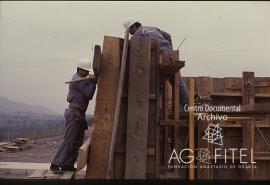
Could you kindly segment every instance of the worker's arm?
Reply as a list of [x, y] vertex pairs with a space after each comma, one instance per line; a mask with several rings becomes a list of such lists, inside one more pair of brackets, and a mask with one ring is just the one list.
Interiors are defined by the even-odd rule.
[[162, 35], [166, 40], [168, 40], [172, 47], [172, 42], [171, 35], [168, 33], [159, 29], [160, 28], [156, 28]]
[[87, 79], [86, 81], [84, 81], [76, 83], [76, 87], [77, 89], [80, 93], [82, 95], [87, 99], [90, 100], [92, 100], [93, 97], [96, 89], [96, 83], [88, 81]]

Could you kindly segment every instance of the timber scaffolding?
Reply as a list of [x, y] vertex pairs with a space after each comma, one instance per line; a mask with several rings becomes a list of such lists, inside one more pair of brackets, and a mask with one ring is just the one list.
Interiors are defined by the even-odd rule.
[[[107, 178], [118, 179], [230, 179], [270, 179], [268, 173], [270, 169], [270, 153], [268, 143], [270, 139], [270, 78], [255, 77], [253, 72], [244, 72], [242, 78], [182, 77], [189, 88], [190, 106], [197, 104], [228, 105], [242, 105], [240, 112], [218, 112], [228, 116], [228, 120], [219, 123], [224, 137], [223, 142], [223, 148], [242, 148], [253, 149], [253, 153], [246, 154], [249, 160], [253, 155], [256, 162], [256, 168], [242, 169], [237, 166], [240, 160], [239, 155], [235, 157], [236, 168], [231, 169], [195, 168], [168, 168], [168, 162], [174, 148], [178, 154], [181, 149], [188, 148], [194, 150], [194, 155], [198, 154], [198, 148], [207, 148], [210, 152], [209, 160], [213, 162], [213, 151], [216, 146], [202, 139], [204, 132], [212, 121], [197, 120], [198, 113], [193, 111], [186, 112], [179, 106], [179, 84], [181, 80], [180, 70], [184, 65], [184, 61], [179, 60], [179, 51], [172, 51], [172, 61], [166, 62], [160, 57], [159, 42], [149, 38], [133, 37], [129, 40], [123, 88], [121, 99], [119, 119], [116, 131], [113, 129], [117, 95], [120, 75], [121, 59], [123, 50], [124, 40], [120, 38], [105, 36], [104, 39], [102, 52], [97, 49], [94, 54], [100, 58], [99, 65], [99, 76], [93, 125], [91, 137], [81, 148], [79, 154], [79, 166], [87, 165], [86, 179], [103, 179]], [[112, 134], [116, 134], [116, 138], [111, 166], [109, 164]], [[200, 165], [200, 161], [195, 159], [190, 165]], [[171, 165], [178, 165], [177, 160], [172, 160]], [[222, 164], [222, 156], [217, 163]], [[183, 158], [188, 159], [188, 152]], [[233, 158], [228, 153], [227, 159]], [[164, 87], [162, 91], [160, 87], [161, 83]]]

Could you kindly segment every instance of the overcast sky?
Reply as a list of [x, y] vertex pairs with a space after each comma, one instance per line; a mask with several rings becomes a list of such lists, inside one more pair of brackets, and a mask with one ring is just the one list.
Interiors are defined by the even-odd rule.
[[[127, 16], [134, 16], [144, 25], [157, 27], [171, 34], [175, 50], [186, 35], [188, 37], [180, 48], [181, 58], [186, 61], [186, 66], [182, 71], [183, 76], [237, 77], [242, 75], [242, 71], [254, 71], [256, 76], [270, 76], [270, 2], [134, 2], [90, 2], [85, 1], [75, 2], [34, 1], [26, 2], [1, 1], [0, 29], [1, 33], [0, 64], [0, 96], [4, 96], [16, 101], [34, 104], [43, 105], [60, 114], [62, 113], [67, 105], [66, 98], [68, 86], [64, 84], [75, 73], [77, 61], [84, 57], [92, 57], [92, 48], [95, 44], [102, 45], [104, 35], [121, 37], [125, 34], [121, 23]], [[89, 111], [93, 113], [95, 103], [93, 100], [89, 107]]]

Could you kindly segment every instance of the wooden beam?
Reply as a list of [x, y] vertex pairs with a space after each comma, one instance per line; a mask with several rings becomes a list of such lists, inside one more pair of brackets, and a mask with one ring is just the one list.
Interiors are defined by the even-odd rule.
[[252, 105], [255, 103], [255, 91], [254, 87], [255, 81], [254, 76], [254, 72], [243, 72], [243, 78], [242, 85], [243, 83], [242, 96], [242, 104], [245, 105], [247, 104]]
[[163, 76], [172, 76], [176, 73], [183, 67], [185, 66], [185, 61], [163, 61], [160, 65], [160, 75]]
[[100, 68], [101, 54], [101, 49], [99, 45], [95, 45], [94, 50], [94, 54], [92, 67], [94, 72], [95, 77], [98, 77], [100, 72]]
[[259, 104], [252, 104], [242, 105], [241, 110], [242, 112], [253, 113], [270, 113], [270, 104], [267, 104], [261, 103]]
[[128, 92], [129, 72], [129, 59], [130, 49], [128, 49], [125, 73], [123, 91], [120, 109], [119, 121], [117, 131], [117, 135], [115, 143], [114, 156], [113, 164], [111, 164], [115, 167], [113, 168], [114, 172], [112, 174], [114, 177], [114, 179], [124, 179], [125, 175], [125, 171], [126, 145], [126, 133], [127, 121], [128, 101]]
[[[172, 76], [174, 76], [172, 93], [173, 103], [172, 101], [173, 107], [173, 118], [175, 122], [175, 123], [179, 122], [179, 104], [180, 100], [179, 95], [180, 77], [180, 73], [179, 71]], [[173, 127], [173, 140], [174, 148], [176, 151], [180, 151], [180, 133], [179, 126], [175, 124]], [[179, 175], [180, 175], [180, 169], [176, 168], [174, 168], [174, 172]], [[174, 159], [175, 165], [178, 165], [178, 162], [175, 160]]]
[[[243, 72], [243, 76], [242, 85], [243, 86], [242, 93], [242, 104], [245, 105], [253, 106], [255, 103], [255, 89], [254, 87], [255, 83], [254, 72]], [[254, 136], [255, 138], [254, 131], [254, 127], [255, 127], [251, 120], [250, 120], [246, 122], [243, 122], [242, 131], [242, 140], [243, 148], [247, 148], [248, 151], [254, 150]], [[254, 168], [252, 167], [249, 169], [242, 170], [242, 179], [249, 180], [255, 179], [254, 178]], [[247, 157], [248, 161], [251, 161], [251, 156], [250, 152], [248, 152]], [[253, 155], [254, 157], [254, 152]]]
[[[197, 79], [197, 83], [198, 95], [200, 96], [204, 96], [209, 97], [210, 95], [213, 91], [213, 79], [212, 79], [209, 77], [198, 77]], [[204, 135], [204, 132], [207, 128], [209, 124], [209, 122], [207, 121], [199, 121], [198, 124], [198, 149], [203, 148], [208, 148], [211, 154], [212, 152], [212, 148], [211, 144], [202, 139]], [[199, 167], [199, 166], [203, 164], [202, 162], [198, 161], [197, 162], [198, 167], [197, 170], [197, 179], [202, 180], [209, 180], [213, 179], [213, 169], [209, 168], [203, 169]], [[207, 102], [201, 102], [204, 104]]]
[[91, 144], [90, 158], [87, 166], [86, 177], [88, 179], [105, 179], [107, 174], [108, 163], [111, 140], [113, 125], [114, 116], [116, 104], [116, 100], [119, 80], [119, 74], [121, 55], [120, 56], [123, 40], [119, 38], [105, 36], [104, 38], [103, 49], [101, 59], [101, 68], [99, 76], [99, 81], [97, 90], [96, 103], [94, 115], [93, 129], [93, 134]]
[[109, 153], [108, 165], [107, 174], [107, 178], [111, 178], [112, 177], [112, 173], [111, 175], [113, 164], [112, 166], [114, 155], [113, 157], [114, 152], [115, 140], [116, 140], [118, 124], [119, 122], [120, 110], [122, 95], [124, 83], [124, 78], [126, 66], [127, 54], [129, 38], [129, 29], [127, 29], [125, 33], [124, 43], [122, 55], [121, 59], [121, 63], [119, 80], [117, 92], [116, 101], [116, 105], [114, 115], [114, 119], [112, 131], [111, 141]]
[[[169, 127], [165, 126], [167, 127], [163, 127], [162, 132], [163, 132], [162, 137], [162, 165], [167, 165], [168, 160], [169, 160], [172, 149], [171, 148], [171, 144], [167, 144], [169, 139]], [[168, 120], [169, 118], [169, 99], [172, 99], [171, 95], [172, 93], [172, 88], [169, 81], [167, 79], [164, 84], [163, 101], [163, 118], [164, 120]]]
[[[194, 121], [194, 111], [189, 111], [189, 147], [193, 152], [195, 148], [195, 139], [194, 128], [195, 130]], [[193, 107], [194, 105], [194, 80], [192, 77], [189, 81], [189, 106]], [[195, 178], [195, 169], [193, 168], [195, 163], [194, 164], [194, 160], [189, 164], [193, 167], [189, 168], [189, 180], [194, 180]], [[191, 156], [195, 154], [192, 153], [188, 154]]]
[[77, 164], [77, 171], [78, 171], [84, 168], [87, 164], [89, 158], [89, 154], [90, 150], [89, 150], [91, 142], [92, 133], [92, 129], [93, 129], [92, 127], [90, 131], [90, 135], [89, 137], [79, 149], [78, 153]]
[[36, 170], [26, 178], [29, 179], [74, 179], [75, 175], [75, 172], [73, 171], [65, 171], [61, 174], [55, 174], [51, 171], [47, 169], [38, 169], [40, 170]]
[[[243, 121], [242, 124], [242, 140], [243, 148], [247, 148], [248, 151], [247, 154], [246, 160], [250, 162], [247, 163], [252, 166], [254, 165], [252, 164], [250, 164], [251, 158], [251, 154], [250, 152], [252, 148], [254, 151], [254, 124], [252, 124], [252, 120], [248, 121]], [[249, 169], [242, 169], [242, 179], [245, 180], [250, 180], [254, 179], [254, 168], [252, 167]], [[254, 152], [253, 155], [254, 157]]]
[[[160, 51], [159, 42], [156, 43], [158, 44], [156, 47], [156, 111], [155, 125], [156, 137], [155, 139], [156, 143], [155, 150], [156, 164], [155, 168], [156, 172], [156, 177], [155, 177], [157, 180], [160, 174], [160, 170], [161, 156], [161, 151], [160, 146], [161, 140], [160, 133], [161, 131], [159, 123], [160, 117], [161, 100], [162, 96], [160, 94], [160, 78], [159, 73], [160, 73], [159, 69], [160, 57]], [[151, 56], [151, 59], [155, 57], [153, 56]]]
[[158, 126], [159, 114], [160, 109], [159, 108], [159, 93], [160, 89], [159, 82], [159, 41], [155, 39], [151, 39], [151, 45], [150, 66], [150, 85], [149, 94], [150, 92], [149, 101], [148, 122], [148, 142], [147, 147], [148, 145], [148, 151], [150, 147], [151, 148], [155, 150], [152, 150], [154, 155], [147, 155], [147, 167], [146, 174], [147, 178], [151, 179], [155, 179], [157, 175], [159, 167], [160, 166], [156, 164], [159, 159], [159, 154], [156, 150], [156, 141], [157, 137], [156, 130]]
[[127, 129], [126, 159], [125, 178], [128, 179], [146, 179], [147, 155], [148, 124], [149, 97], [150, 73], [150, 54], [151, 42], [150, 38], [132, 37], [130, 44], [130, 60], [129, 83], [128, 106]]

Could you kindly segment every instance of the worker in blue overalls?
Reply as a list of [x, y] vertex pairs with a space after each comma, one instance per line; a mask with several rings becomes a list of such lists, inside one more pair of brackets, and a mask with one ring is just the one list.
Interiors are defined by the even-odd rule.
[[[136, 19], [132, 17], [128, 17], [123, 23], [123, 25], [126, 30], [130, 28], [130, 34], [134, 36], [151, 37], [149, 38], [157, 39], [159, 40], [160, 48], [160, 52], [164, 61], [170, 61], [171, 57], [169, 53], [173, 50], [172, 42], [170, 34], [158, 28], [154, 27], [146, 26], [142, 26], [142, 24]], [[181, 79], [180, 83], [179, 92], [181, 103], [180, 103], [182, 107], [189, 104], [189, 93], [187, 88], [186, 85], [182, 79]]]
[[[85, 117], [85, 113], [87, 109], [89, 102], [93, 98], [96, 88], [96, 81], [83, 80], [85, 81], [70, 83], [69, 86], [69, 91], [67, 96], [67, 100], [69, 103], [69, 108], [65, 109], [64, 116], [66, 120], [64, 137], [60, 144], [54, 157], [51, 163], [50, 169], [53, 173], [60, 174], [64, 171], [75, 171], [74, 164], [77, 159], [78, 155], [78, 151], [80, 147], [83, 143], [84, 137], [84, 133], [88, 126]], [[86, 63], [87, 62], [80, 62], [77, 66], [77, 71], [72, 78], [72, 80], [76, 80], [89, 76], [89, 71], [93, 70], [91, 68], [90, 62]]]

